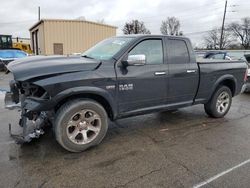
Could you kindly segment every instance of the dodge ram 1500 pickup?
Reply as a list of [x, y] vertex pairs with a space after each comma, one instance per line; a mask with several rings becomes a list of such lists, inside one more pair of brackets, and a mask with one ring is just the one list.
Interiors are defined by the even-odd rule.
[[208, 115], [215, 118], [220, 118], [226, 115], [230, 108], [233, 97], [240, 93], [246, 77], [246, 62], [240, 60], [236, 61], [230, 61], [222, 60], [218, 61], [205, 59], [197, 62], [189, 39], [181, 37], [154, 35], [130, 35], [126, 36], [115, 37], [104, 40], [77, 57], [67, 56], [59, 56], [29, 57], [9, 63], [8, 68], [14, 78], [10, 83], [10, 90], [5, 97], [6, 109], [21, 108], [20, 126], [23, 127], [23, 134], [15, 138], [20, 142], [28, 142], [44, 133], [44, 126], [50, 122], [52, 129], [59, 144], [67, 150], [73, 152], [80, 152], [101, 142], [107, 132], [109, 120], [113, 121], [120, 118], [167, 110], [171, 110], [192, 105], [203, 104]]

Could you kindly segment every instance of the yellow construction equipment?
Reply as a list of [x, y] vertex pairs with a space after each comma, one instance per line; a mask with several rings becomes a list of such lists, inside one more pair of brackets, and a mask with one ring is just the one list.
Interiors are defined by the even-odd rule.
[[21, 42], [13, 42], [13, 43], [12, 47], [15, 48], [19, 49], [26, 52], [26, 53], [31, 54], [33, 53], [31, 49], [31, 48], [30, 44], [28, 44]]

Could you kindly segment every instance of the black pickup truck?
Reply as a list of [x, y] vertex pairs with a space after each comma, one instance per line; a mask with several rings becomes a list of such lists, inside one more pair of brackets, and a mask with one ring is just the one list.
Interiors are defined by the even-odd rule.
[[6, 93], [5, 102], [6, 108], [12, 109], [17, 107], [21, 108], [20, 126], [23, 127], [23, 134], [16, 138], [21, 142], [29, 142], [32, 138], [36, 138], [43, 133], [43, 127], [48, 123], [52, 124], [56, 139], [62, 147], [73, 152], [79, 152], [100, 143], [107, 132], [109, 120], [113, 121], [120, 118], [161, 111], [174, 109], [199, 104], [204, 104], [206, 113], [212, 117], [219, 118], [224, 116], [229, 111], [233, 97], [240, 93], [246, 77], [246, 61], [226, 61], [202, 60], [197, 63], [189, 38], [152, 35], [128, 35], [130, 36], [115, 37], [104, 40], [85, 52], [80, 57], [62, 56], [29, 57], [12, 62], [8, 66], [9, 71], [13, 74], [14, 78], [10, 83], [10, 92]]

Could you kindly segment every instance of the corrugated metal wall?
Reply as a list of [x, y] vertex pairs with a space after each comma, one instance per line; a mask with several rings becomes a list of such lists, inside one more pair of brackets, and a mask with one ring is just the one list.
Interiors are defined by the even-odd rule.
[[63, 54], [79, 53], [83, 52], [95, 44], [104, 39], [116, 35], [116, 27], [109, 26], [92, 22], [84, 21], [54, 20], [46, 20], [38, 26], [44, 25], [44, 37], [40, 36], [44, 39], [44, 48], [42, 54], [50, 55], [54, 54], [54, 43], [63, 43]]

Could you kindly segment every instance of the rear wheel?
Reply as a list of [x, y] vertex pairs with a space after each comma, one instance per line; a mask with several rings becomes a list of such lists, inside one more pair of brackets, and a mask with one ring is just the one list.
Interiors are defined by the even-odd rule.
[[208, 103], [204, 105], [205, 111], [209, 116], [216, 118], [220, 118], [225, 116], [228, 112], [231, 106], [232, 100], [232, 93], [230, 89], [226, 86], [222, 86], [217, 89]]
[[106, 134], [108, 127], [108, 118], [106, 112], [102, 106], [95, 101], [87, 100], [76, 100], [69, 102], [62, 106], [57, 113], [55, 123], [55, 133], [56, 139], [60, 145], [69, 151], [74, 152], [80, 152], [85, 150], [100, 143]]

